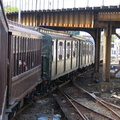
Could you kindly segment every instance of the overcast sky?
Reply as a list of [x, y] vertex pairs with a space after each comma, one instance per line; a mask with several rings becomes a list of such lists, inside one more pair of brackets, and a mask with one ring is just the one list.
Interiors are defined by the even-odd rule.
[[[52, 8], [56, 9], [59, 8], [59, 9], [63, 8], [63, 1], [64, 1], [64, 8], [73, 8], [75, 4], [75, 7], [87, 7], [89, 4], [89, 7], [98, 6], [102, 6], [104, 1], [104, 5], [108, 6], [113, 5], [120, 5], [120, 0], [42, 0], [37, 0], [38, 1], [37, 6], [38, 10], [39, 8], [42, 9], [49, 9], [47, 8], [52, 9]], [[27, 8], [29, 9], [33, 9], [31, 8], [35, 9], [36, 7], [36, 0], [24, 0], [20, 0], [23, 1], [22, 8], [23, 6], [23, 9]], [[13, 6], [15, 6], [15, 1], [17, 1], [17, 8], [19, 5], [19, 0], [2, 0], [5, 2], [3, 3], [10, 4]], [[76, 1], [75, 3], [74, 5], [74, 1]], [[53, 2], [53, 1], [54, 1], [54, 5]], [[58, 4], [59, 2], [59, 6]]]

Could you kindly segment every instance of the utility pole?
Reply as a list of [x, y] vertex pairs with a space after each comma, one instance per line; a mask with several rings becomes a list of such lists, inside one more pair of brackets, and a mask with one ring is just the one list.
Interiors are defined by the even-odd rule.
[[41, 0], [40, 1], [39, 6], [39, 10], [41, 10]]
[[52, 0], [52, 9], [54, 9], [54, 0]]
[[87, 7], [89, 7], [89, 0], [87, 0]]
[[74, 0], [74, 7], [75, 9], [76, 1], [76, 0]]
[[104, 6], [104, 0], [102, 2], [102, 6]]
[[57, 0], [57, 9], [59, 9], [59, 0]]
[[49, 9], [49, 0], [48, 1], [48, 11]]
[[19, 0], [19, 7], [18, 18], [18, 22], [20, 25], [21, 21], [21, 0]]
[[43, 2], [43, 11], [45, 8], [45, 0]]
[[64, 0], [63, 1], [63, 10], [64, 8]]
[[36, 11], [37, 9], [37, 2], [39, 1], [36, 0]]

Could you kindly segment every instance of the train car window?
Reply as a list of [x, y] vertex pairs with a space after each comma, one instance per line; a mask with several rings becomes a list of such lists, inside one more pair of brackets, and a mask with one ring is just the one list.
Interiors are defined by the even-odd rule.
[[90, 43], [89, 49], [89, 53], [91, 56], [91, 45]]
[[15, 36], [13, 36], [13, 61], [12, 59], [13, 67], [12, 72], [12, 76], [15, 76], [15, 63], [16, 59], [14, 58], [16, 58], [15, 49], [15, 44], [16, 40], [15, 42]]
[[70, 42], [67, 42], [67, 46], [70, 46]]
[[62, 55], [59, 55], [59, 60], [62, 60]]
[[40, 57], [41, 52], [40, 45], [41, 43], [39, 39], [32, 39], [32, 38], [30, 39], [25, 37], [21, 37], [13, 36], [12, 40], [13, 44], [13, 58], [12, 62], [13, 60], [13, 65], [12, 76], [14, 77], [27, 71], [35, 67], [41, 63], [40, 60], [41, 60]]
[[22, 63], [21, 62], [22, 65], [20, 66], [21, 68], [20, 67], [21, 71], [20, 69], [20, 74], [23, 73], [23, 55], [22, 52], [23, 54], [23, 38], [21, 37], [19, 37], [20, 41], [20, 59]]
[[55, 58], [54, 53], [55, 49], [54, 46], [54, 41], [52, 41], [52, 61], [55, 61], [54, 56]]
[[39, 44], [37, 40], [35, 39], [34, 38], [34, 43], [33, 48], [34, 46], [33, 55], [34, 53], [33, 58], [34, 56], [32, 63], [33, 67], [37, 66], [38, 62], [37, 57], [37, 44]]
[[88, 45], [88, 56], [89, 54], [89, 43]]
[[84, 55], [86, 55], [86, 43], [84, 43]]
[[93, 45], [91, 45], [91, 55], [93, 55]]
[[31, 40], [32, 44], [31, 59], [31, 67], [34, 68], [35, 64], [35, 52], [36, 48], [34, 48], [34, 44], [35, 40], [33, 38], [32, 41]]
[[33, 39], [29, 39], [29, 58], [30, 56], [29, 63], [29, 70], [30, 70], [32, 66], [31, 67], [32, 58], [31, 54], [32, 50], [32, 42], [31, 44], [32, 40]]
[[15, 53], [15, 41], [16, 43], [15, 39], [16, 39], [14, 35], [13, 37], [13, 53]]
[[16, 38], [16, 63], [15, 67], [16, 65], [15, 72], [15, 76], [18, 75], [18, 63], [19, 57], [18, 59], [19, 46], [18, 42], [19, 42], [17, 35], [15, 38]]
[[58, 41], [58, 60], [61, 60], [65, 58], [63, 57], [64, 55], [64, 45], [62, 41]]
[[82, 46], [84, 46], [82, 48], [82, 52], [84, 56], [85, 54], [85, 44], [84, 41]]
[[22, 58], [23, 60], [23, 38], [21, 37], [18, 38], [19, 40], [18, 44], [19, 46], [18, 59], [18, 74], [21, 74], [23, 71]]
[[39, 59], [38, 59], [39, 61], [38, 66], [41, 62], [41, 57], [40, 56], [41, 52], [40, 45], [41, 45], [40, 40], [38, 40], [39, 44], [38, 45], [38, 55]]
[[69, 42], [67, 42], [66, 51], [66, 56], [68, 60], [71, 56], [71, 43]]
[[60, 41], [59, 46], [62, 46], [64, 44], [61, 42]]
[[89, 44], [89, 56], [91, 53], [91, 44]]
[[76, 57], [77, 51], [77, 42], [73, 42], [73, 55], [71, 56]]
[[22, 38], [23, 42], [23, 46], [22, 59], [23, 64], [22, 62], [23, 65], [22, 66], [22, 72], [25, 72], [27, 69], [25, 67], [27, 63], [26, 62], [26, 43], [25, 38]]
[[21, 48], [19, 47], [21, 46], [20, 43], [20, 37], [18, 37], [18, 55], [17, 59], [18, 65], [18, 70], [17, 75], [21, 74], [22, 66], [22, 62], [20, 52]]
[[[28, 67], [28, 38], [24, 38], [25, 42], [25, 50], [26, 54], [25, 52], [26, 58], [25, 59]], [[28, 71], [28, 68], [27, 69]]]
[[31, 64], [30, 66], [31, 62], [30, 64], [31, 58], [30, 48], [31, 49], [30, 39], [28, 39], [28, 50], [27, 57], [28, 69], [29, 71], [31, 68]]
[[88, 56], [88, 42], [86, 45], [86, 53]]
[[67, 54], [67, 58], [70, 58], [70, 54]]
[[39, 51], [40, 41], [38, 39], [36, 40], [37, 44], [36, 47], [37, 45], [36, 56], [37, 62], [36, 66], [39, 65], [40, 58], [38, 57], [40, 56]]

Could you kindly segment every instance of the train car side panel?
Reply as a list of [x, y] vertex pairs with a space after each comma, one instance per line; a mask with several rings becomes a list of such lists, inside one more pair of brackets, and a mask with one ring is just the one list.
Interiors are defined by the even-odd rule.
[[9, 36], [9, 40], [10, 44], [9, 49], [10, 70], [8, 71], [12, 71], [9, 74], [9, 106], [11, 110], [14, 106], [14, 104], [15, 104], [21, 100], [23, 100], [26, 95], [31, 93], [31, 92], [41, 81], [41, 43], [42, 35], [41, 35], [37, 32], [28, 32], [29, 30], [19, 28], [19, 29], [14, 26], [10, 26], [13, 27], [10, 29]]
[[37, 86], [38, 82], [38, 79], [40, 82], [41, 68], [40, 66], [37, 67], [27, 72], [23, 75], [17, 78], [13, 78], [12, 81], [11, 97], [10, 105], [11, 104], [13, 104], [13, 102], [18, 102], [20, 100], [29, 93]]
[[1, 120], [4, 119], [5, 109], [6, 104], [7, 88], [7, 62], [8, 64], [7, 57], [7, 53], [8, 47], [7, 49], [8, 39], [8, 26], [5, 14], [4, 13], [2, 1], [0, 1], [0, 118]]

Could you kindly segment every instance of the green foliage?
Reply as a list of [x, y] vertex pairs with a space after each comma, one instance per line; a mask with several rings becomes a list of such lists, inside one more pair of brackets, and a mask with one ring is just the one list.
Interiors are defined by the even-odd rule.
[[111, 40], [113, 43], [115, 41], [115, 37], [116, 36], [112, 35]]
[[79, 35], [79, 31], [68, 31], [69, 34], [78, 35]]
[[104, 37], [105, 38], [103, 33], [101, 36], [101, 41], [104, 41]]
[[17, 12], [18, 10], [18, 8], [17, 7], [13, 7], [7, 6], [5, 7], [5, 11], [6, 13], [13, 12]]

